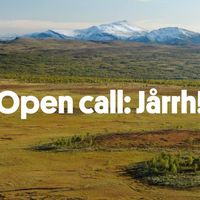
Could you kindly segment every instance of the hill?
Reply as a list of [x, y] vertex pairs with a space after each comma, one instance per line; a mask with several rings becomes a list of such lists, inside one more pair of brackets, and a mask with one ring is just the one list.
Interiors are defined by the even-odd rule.
[[36, 76], [58, 76], [63, 77], [67, 76], [84, 77], [120, 78], [131, 79], [199, 79], [200, 69], [199, 65], [200, 61], [200, 46], [189, 45], [185, 46], [173, 46], [149, 44], [124, 42], [95, 42], [81, 41], [45, 40], [19, 39], [12, 42], [4, 43], [0, 43], [0, 70], [1, 76], [8, 75], [6, 76], [12, 75], [19, 76], [23, 75]]

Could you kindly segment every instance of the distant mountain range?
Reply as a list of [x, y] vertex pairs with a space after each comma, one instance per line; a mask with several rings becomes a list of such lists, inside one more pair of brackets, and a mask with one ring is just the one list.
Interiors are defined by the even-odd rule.
[[169, 44], [173, 45], [178, 44], [200, 44], [200, 33], [194, 32], [184, 29], [176, 27], [172, 27], [162, 28], [156, 30], [150, 31], [134, 26], [132, 26], [126, 21], [121, 21], [108, 24], [104, 24], [97, 26], [93, 26], [86, 29], [66, 30], [50, 30], [43, 32], [32, 33], [23, 35], [7, 37], [0, 37], [0, 41], [8, 41], [15, 40], [20, 38], [41, 39], [46, 39], [69, 40], [74, 40], [93, 41], [102, 42], [115, 41], [119, 40], [120, 41], [126, 41], [137, 42], [150, 43]]

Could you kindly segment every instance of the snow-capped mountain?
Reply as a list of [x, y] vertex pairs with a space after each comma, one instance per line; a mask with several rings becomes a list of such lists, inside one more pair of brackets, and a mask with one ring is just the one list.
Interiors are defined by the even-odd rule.
[[131, 37], [136, 38], [144, 36], [147, 33], [144, 29], [134, 26], [129, 25], [127, 21], [118, 21], [120, 22], [116, 22], [108, 24], [104, 24], [97, 26], [93, 26], [86, 29], [66, 30], [50, 30], [43, 32], [33, 33], [20, 36], [20, 38], [44, 39], [59, 39], [63, 40], [72, 39], [78, 40], [95, 41], [104, 41], [123, 40], [127, 40]]
[[200, 44], [200, 33], [193, 32], [188, 30], [176, 27], [161, 28], [156, 30], [150, 31], [146, 31], [146, 30], [136, 26], [131, 26], [128, 22], [124, 20], [125, 21], [120, 21], [108, 24], [104, 24], [90, 27], [85, 29], [65, 30], [50, 30], [42, 32], [34, 33], [27, 34], [15, 37], [9, 38], [3, 37], [5, 38], [0, 37], [0, 41], [8, 41], [19, 38], [45, 39], [68, 40], [73, 40], [94, 41], [103, 41], [101, 42], [120, 40], [124, 41], [137, 42], [150, 43], [173, 44]]
[[56, 30], [54, 31], [69, 37], [73, 37], [74, 39], [90, 41], [103, 41], [122, 40], [126, 40], [131, 37], [140, 37], [146, 33], [144, 29], [135, 26], [135, 27], [132, 26], [128, 24], [128, 22], [124, 20], [125, 21], [121, 21], [108, 24], [104, 24], [97, 26], [93, 26], [86, 29], [68, 30]]
[[145, 31], [142, 29], [138, 27], [129, 25], [127, 21], [118, 21], [120, 22], [116, 22], [109, 24], [105, 24], [88, 28], [89, 29], [80, 30], [78, 35], [77, 36], [78, 39], [85, 40], [101, 41], [120, 40], [126, 40], [131, 37], [139, 37], [145, 34]]
[[200, 34], [195, 32], [189, 31], [188, 30], [176, 27], [169, 27], [167, 28], [163, 28], [149, 32], [146, 36], [147, 40], [148, 40], [151, 42], [160, 43], [169, 44], [186, 43], [193, 42], [194, 38], [200, 38]]

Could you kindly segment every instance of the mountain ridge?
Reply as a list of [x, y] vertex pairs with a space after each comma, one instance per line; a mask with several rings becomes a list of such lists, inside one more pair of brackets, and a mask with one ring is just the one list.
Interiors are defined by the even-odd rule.
[[49, 30], [41, 32], [37, 32], [23, 35], [16, 36], [15, 38], [4, 37], [4, 39], [0, 38], [0, 41], [9, 41], [15, 39], [23, 38], [40, 39], [46, 39], [67, 40], [73, 40], [94, 41], [101, 42], [116, 41], [118, 40], [123, 41], [138, 42], [149, 43], [168, 44], [172, 45], [177, 44], [200, 44], [200, 33], [177, 27], [166, 27], [157, 29], [150, 31], [144, 29], [137, 26], [132, 26], [125, 20], [121, 20], [123, 21], [119, 21], [107, 24], [103, 24], [83, 29], [67, 30]]

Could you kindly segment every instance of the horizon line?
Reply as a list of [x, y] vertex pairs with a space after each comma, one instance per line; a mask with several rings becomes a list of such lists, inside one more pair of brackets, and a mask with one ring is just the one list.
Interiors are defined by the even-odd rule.
[[[110, 22], [57, 22], [53, 21], [33, 20], [27, 20], [21, 19], [23, 20], [0, 20], [0, 36], [16, 35], [20, 35], [30, 33], [37, 32], [41, 32], [49, 30], [72, 30], [88, 28], [92, 26], [107, 25], [105, 24], [117, 23], [121, 22], [126, 21], [129, 25], [138, 27], [143, 29], [147, 31], [151, 31], [160, 29], [165, 28], [180, 28], [188, 30], [193, 32], [200, 33], [200, 25], [199, 27], [187, 25], [175, 24], [153, 23], [153, 21], [152, 20], [148, 20], [138, 21], [136, 23], [130, 22], [131, 21], [125, 19], [121, 20], [117, 20]], [[137, 25], [140, 23], [142, 25]]]

